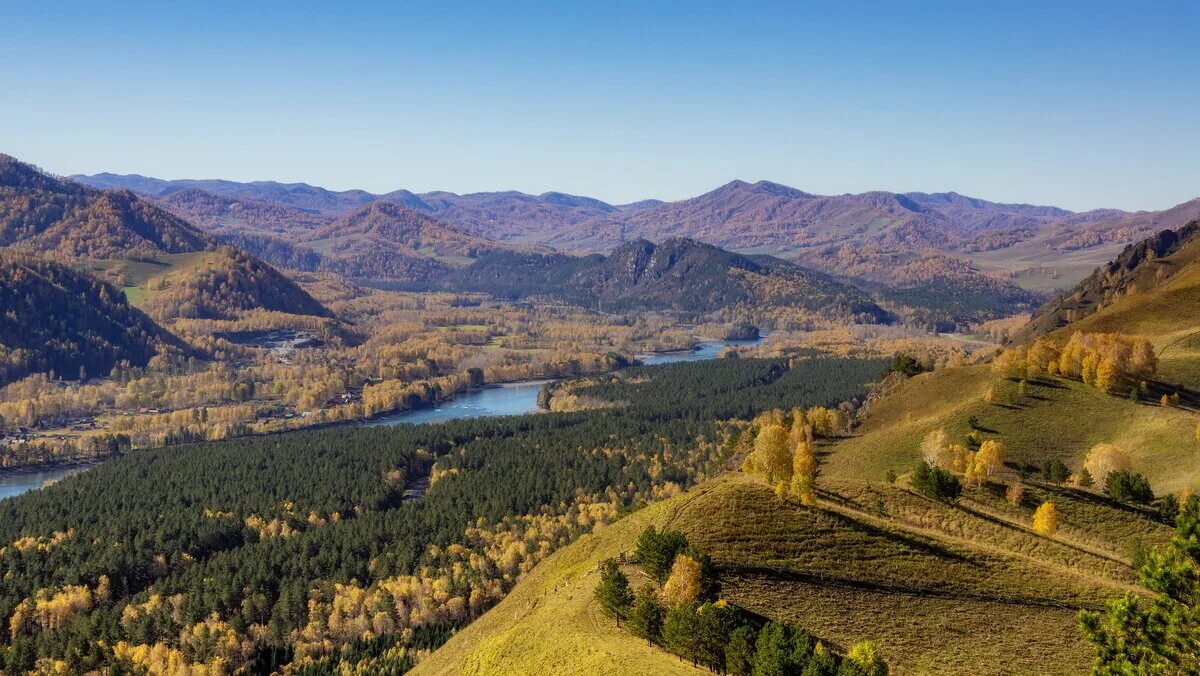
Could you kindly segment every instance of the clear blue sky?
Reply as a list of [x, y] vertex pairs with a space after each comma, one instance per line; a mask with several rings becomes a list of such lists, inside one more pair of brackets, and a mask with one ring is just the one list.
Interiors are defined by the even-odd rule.
[[0, 0], [0, 150], [61, 174], [109, 171], [174, 178], [303, 181], [332, 188], [567, 191], [618, 202], [650, 197], [679, 200], [734, 179], [767, 179], [826, 194], [870, 190], [954, 190], [991, 199], [1055, 204], [1069, 208], [1163, 208], [1200, 195], [1200, 2], [1093, 2], [799, 3], [449, 3], [346, 9], [277, 2], [253, 3], [34, 3]]

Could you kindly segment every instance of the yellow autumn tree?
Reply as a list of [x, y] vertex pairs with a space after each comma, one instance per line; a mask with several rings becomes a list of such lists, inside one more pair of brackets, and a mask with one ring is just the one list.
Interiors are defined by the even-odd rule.
[[1101, 360], [1096, 372], [1094, 385], [1098, 389], [1110, 393], [1116, 390], [1122, 383], [1121, 373], [1116, 363], [1111, 359], [1106, 358]]
[[816, 502], [815, 486], [816, 462], [812, 446], [806, 442], [801, 442], [796, 447], [793, 457], [793, 470], [790, 489], [790, 496], [797, 499], [803, 506], [814, 506]]
[[942, 459], [943, 449], [948, 446], [948, 437], [944, 429], [939, 428], [930, 432], [924, 437], [920, 448], [922, 459], [926, 462], [935, 465], [939, 465]]
[[993, 476], [1002, 469], [1007, 451], [1007, 447], [1002, 440], [991, 439], [983, 442], [975, 456], [977, 463], [981, 465], [986, 476], [989, 478]]
[[663, 587], [662, 594], [670, 607], [693, 603], [698, 599], [701, 591], [702, 569], [700, 563], [686, 554], [678, 554], [675, 560], [668, 578]]
[[753, 464], [764, 474], [770, 483], [789, 482], [791, 478], [792, 460], [787, 433], [781, 424], [773, 422], [762, 427], [756, 436], [754, 453], [755, 457]]
[[1113, 471], [1122, 470], [1128, 471], [1132, 467], [1129, 455], [1122, 449], [1110, 443], [1101, 443], [1094, 446], [1090, 449], [1084, 463], [1085, 467], [1097, 486], [1103, 486], [1108, 475]]
[[1056, 508], [1052, 502], [1046, 501], [1035, 512], [1033, 516], [1033, 530], [1038, 534], [1047, 537], [1053, 536], [1057, 529], [1058, 514]]

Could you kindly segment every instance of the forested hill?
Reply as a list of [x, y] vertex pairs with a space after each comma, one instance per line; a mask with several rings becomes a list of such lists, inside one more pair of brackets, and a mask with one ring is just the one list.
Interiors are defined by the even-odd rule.
[[1038, 309], [1024, 329], [1013, 339], [1017, 342], [1028, 341], [1093, 314], [1115, 299], [1130, 293], [1149, 291], [1163, 285], [1200, 257], [1200, 221], [1192, 221], [1177, 231], [1165, 230], [1154, 236], [1129, 246], [1115, 259], [1100, 267], [1072, 289]]
[[331, 312], [295, 283], [270, 266], [244, 252], [225, 245], [219, 251], [203, 254], [194, 264], [168, 274], [158, 283], [162, 289], [146, 295], [143, 307], [153, 316], [160, 319], [184, 318], [233, 319], [242, 311], [263, 310], [331, 318]]
[[216, 242], [193, 226], [124, 190], [98, 190], [48, 175], [9, 156], [0, 154], [0, 245], [14, 245], [22, 249], [65, 259], [80, 257], [97, 259], [199, 251], [214, 247]]
[[745, 256], [686, 239], [673, 239], [657, 244], [642, 239], [620, 246], [608, 256], [592, 255], [580, 258], [566, 256], [501, 252], [485, 255], [465, 269], [449, 273], [434, 283], [441, 288], [480, 291], [513, 298], [548, 296], [568, 302], [614, 310], [644, 308], [699, 312], [709, 312], [738, 306], [771, 307], [786, 306], [868, 322], [888, 321], [888, 315], [859, 290], [824, 275], [769, 256]]
[[438, 254], [473, 257], [485, 251], [502, 247], [484, 238], [468, 234], [441, 220], [400, 205], [384, 202], [374, 202], [355, 211], [316, 231], [309, 239], [318, 240], [337, 238], [363, 238], [377, 242], [417, 250], [425, 249]]
[[83, 375], [105, 375], [119, 362], [126, 361], [135, 366], [142, 366], [161, 350], [184, 350], [182, 344], [173, 336], [159, 327], [138, 309], [130, 307], [120, 291], [70, 267], [28, 255], [0, 253], [0, 364], [0, 385], [33, 373], [55, 373], [70, 380]]

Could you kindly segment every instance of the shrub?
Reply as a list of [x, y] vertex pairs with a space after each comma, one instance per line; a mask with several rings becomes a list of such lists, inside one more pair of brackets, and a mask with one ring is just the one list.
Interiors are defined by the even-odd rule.
[[1070, 475], [1070, 471], [1062, 461], [1055, 459], [1049, 462], [1043, 469], [1042, 474], [1043, 479], [1055, 483], [1062, 483], [1066, 482]]
[[1105, 493], [1114, 499], [1124, 502], [1133, 502], [1143, 504], [1150, 504], [1154, 499], [1154, 494], [1147, 479], [1142, 474], [1136, 474], [1123, 470], [1116, 470], [1109, 474], [1105, 483]]
[[912, 482], [914, 489], [926, 496], [937, 500], [952, 501], [961, 496], [962, 488], [960, 481], [951, 473], [927, 462], [919, 462], [914, 472]]

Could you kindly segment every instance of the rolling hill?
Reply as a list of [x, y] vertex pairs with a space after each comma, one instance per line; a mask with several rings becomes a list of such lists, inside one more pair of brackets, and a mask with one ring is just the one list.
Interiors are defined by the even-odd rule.
[[520, 298], [543, 296], [585, 306], [597, 306], [610, 310], [637, 309], [667, 309], [701, 314], [739, 306], [750, 309], [786, 306], [803, 309], [816, 314], [868, 322], [888, 321], [889, 316], [860, 291], [829, 277], [768, 256], [744, 256], [690, 240], [676, 239], [657, 244], [642, 239], [620, 246], [608, 256], [592, 255], [578, 258], [557, 254], [502, 252], [485, 255], [470, 266], [448, 274], [433, 283], [435, 288], [480, 291], [503, 297]]
[[176, 338], [159, 327], [141, 311], [132, 307], [118, 290], [68, 266], [26, 254], [0, 252], [0, 323], [0, 385], [30, 374], [52, 372], [67, 379], [75, 379], [83, 374], [104, 376], [120, 361], [143, 367], [154, 355], [164, 351], [186, 352], [187, 348]]
[[[331, 314], [294, 283], [256, 257], [227, 245], [160, 207], [122, 188], [100, 190], [52, 176], [8, 156], [0, 156], [0, 244], [12, 250], [36, 254], [91, 270], [125, 291], [130, 301], [160, 321], [181, 318], [231, 318], [247, 310], [264, 310], [327, 317]], [[217, 204], [198, 191], [187, 191], [187, 204]], [[258, 213], [279, 211], [276, 207], [259, 204]], [[225, 202], [226, 211], [244, 212]]]
[[331, 318], [331, 313], [299, 286], [270, 266], [248, 254], [225, 245], [214, 251], [137, 258], [93, 261], [80, 265], [90, 272], [122, 288], [132, 304], [161, 322], [181, 318], [232, 319], [247, 311], [260, 310]]
[[92, 258], [181, 253], [215, 247], [216, 242], [188, 223], [151, 205], [125, 190], [96, 190], [48, 175], [7, 155], [0, 155], [0, 244], [67, 260], [81, 257]]
[[329, 223], [331, 218], [315, 214], [292, 207], [249, 199], [240, 199], [205, 191], [198, 188], [187, 188], [166, 193], [156, 200], [157, 205], [203, 229], [220, 235], [227, 233], [269, 233], [289, 235], [299, 232], [311, 232]]

